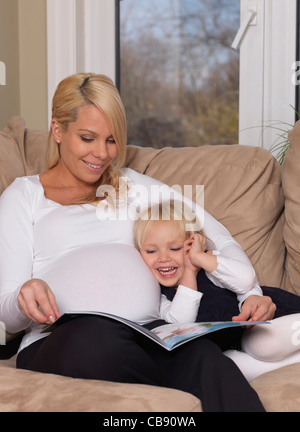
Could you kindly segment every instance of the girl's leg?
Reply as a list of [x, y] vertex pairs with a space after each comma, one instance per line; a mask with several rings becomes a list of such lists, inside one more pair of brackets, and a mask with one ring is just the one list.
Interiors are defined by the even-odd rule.
[[277, 307], [274, 318], [276, 318], [287, 315], [300, 313], [300, 296], [279, 288], [268, 287], [262, 286], [263, 295], [271, 297], [273, 301]]
[[256, 359], [268, 362], [280, 361], [294, 353], [300, 350], [300, 313], [297, 314], [289, 315], [272, 320], [270, 325], [256, 326], [246, 331], [243, 336], [242, 341], [242, 350]]
[[288, 365], [300, 362], [300, 350], [294, 353], [282, 360], [278, 361], [270, 362], [258, 360], [248, 354], [247, 353], [235, 350], [229, 350], [224, 352], [224, 356], [225, 355], [234, 361], [247, 380], [249, 382], [250, 382], [259, 376], [263, 374], [280, 368]]

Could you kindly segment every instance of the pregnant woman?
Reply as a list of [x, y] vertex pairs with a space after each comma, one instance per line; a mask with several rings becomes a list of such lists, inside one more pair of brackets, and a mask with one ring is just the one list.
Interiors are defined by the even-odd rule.
[[[130, 217], [131, 212], [143, 205], [148, 205], [151, 198], [151, 187], [159, 182], [128, 169], [120, 169], [124, 161], [126, 146], [126, 122], [124, 110], [118, 91], [108, 77], [92, 74], [76, 74], [60, 82], [53, 99], [52, 119], [48, 147], [48, 171], [40, 175], [18, 178], [3, 193], [0, 200], [0, 320], [4, 322], [8, 332], [13, 333], [26, 329], [17, 357], [17, 367], [41, 372], [54, 373], [67, 376], [163, 386], [187, 391], [200, 398], [205, 411], [265, 411], [259, 399], [231, 359], [226, 358], [214, 343], [200, 338], [171, 352], [166, 351], [140, 336], [123, 324], [100, 317], [83, 316], [65, 323], [50, 333], [39, 333], [46, 323], [50, 323], [66, 311], [102, 311], [119, 315], [142, 324], [150, 323], [159, 317], [160, 287], [134, 247], [133, 238], [134, 217]], [[221, 248], [229, 248], [244, 262], [251, 265], [241, 248], [217, 221], [205, 212], [204, 233]], [[243, 305], [255, 304], [256, 315], [272, 318], [275, 309], [270, 299], [263, 296], [258, 286], [253, 286]], [[118, 198], [114, 204], [107, 203], [107, 193], [97, 198], [97, 190], [102, 186], [107, 191], [113, 190]], [[149, 193], [144, 196], [136, 191], [142, 185]]]

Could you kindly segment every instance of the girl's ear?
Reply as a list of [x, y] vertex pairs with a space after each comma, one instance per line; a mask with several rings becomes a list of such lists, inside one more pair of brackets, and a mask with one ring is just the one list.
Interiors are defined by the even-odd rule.
[[51, 124], [52, 133], [55, 140], [59, 145], [61, 142], [61, 131], [58, 123], [56, 119], [52, 119]]

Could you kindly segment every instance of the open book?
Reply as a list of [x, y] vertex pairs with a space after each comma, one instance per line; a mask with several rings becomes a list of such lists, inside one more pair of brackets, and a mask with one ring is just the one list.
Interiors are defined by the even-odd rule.
[[82, 315], [96, 315], [119, 321], [143, 334], [169, 351], [189, 341], [215, 331], [218, 331], [227, 328], [240, 327], [242, 326], [270, 324], [270, 322], [264, 321], [250, 322], [252, 321], [243, 321], [235, 322], [231, 321], [221, 322], [207, 322], [184, 324], [166, 324], [155, 327], [150, 330], [143, 326], [121, 317], [107, 313], [101, 312], [78, 312], [77, 311], [65, 313], [52, 324], [44, 328], [41, 332], [44, 333], [51, 332], [60, 325], [72, 319], [77, 318]]

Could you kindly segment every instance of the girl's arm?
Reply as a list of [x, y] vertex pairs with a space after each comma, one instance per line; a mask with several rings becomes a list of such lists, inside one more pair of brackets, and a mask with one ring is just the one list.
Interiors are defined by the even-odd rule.
[[160, 317], [169, 323], [191, 323], [196, 321], [197, 316], [200, 303], [203, 294], [198, 291], [193, 290], [188, 287], [181, 285], [180, 284], [176, 291], [176, 293], [171, 303], [164, 295], [161, 295], [160, 313]]
[[250, 296], [255, 295], [262, 296], [263, 294], [258, 282], [254, 269], [249, 259], [241, 247], [233, 238], [226, 228], [212, 217], [212, 216], [205, 211], [205, 222], [203, 231], [208, 238], [213, 242], [218, 265], [216, 270], [212, 272], [206, 272], [209, 279], [217, 286], [228, 289], [236, 293], [240, 305]]
[[239, 296], [243, 297], [246, 294], [252, 289], [256, 281], [256, 276], [253, 268], [238, 260], [227, 257], [216, 251], [205, 252], [207, 246], [205, 237], [199, 234], [193, 234], [185, 244], [187, 255], [192, 265], [196, 266], [198, 269], [203, 268], [206, 272], [208, 276], [216, 285], [234, 292]]

